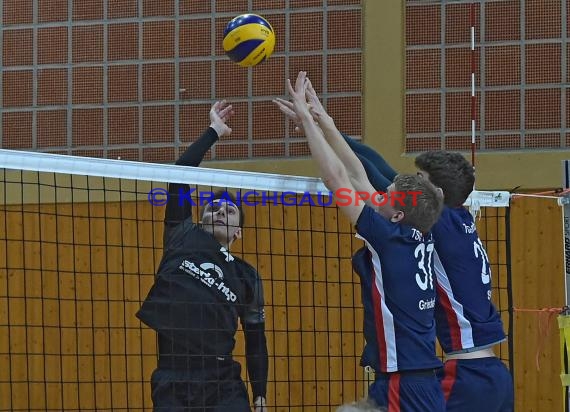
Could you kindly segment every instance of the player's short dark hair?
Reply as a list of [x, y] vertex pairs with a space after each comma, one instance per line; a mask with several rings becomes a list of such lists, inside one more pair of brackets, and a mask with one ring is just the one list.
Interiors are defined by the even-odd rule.
[[[404, 217], [401, 222], [417, 229], [423, 233], [427, 233], [438, 220], [443, 208], [443, 197], [441, 191], [426, 179], [416, 175], [405, 174], [396, 176], [394, 180], [395, 191], [401, 193], [407, 193], [403, 200], [403, 205], [398, 202], [394, 202], [393, 208], [404, 212]], [[407, 194], [411, 192], [416, 192], [414, 196]]]
[[[237, 197], [233, 193], [226, 190], [219, 190], [214, 192], [210, 202], [217, 199], [221, 199], [228, 200], [235, 204], [238, 209], [240, 213], [239, 225], [242, 229], [244, 227], [245, 219], [245, 214], [241, 202], [237, 200]], [[203, 210], [202, 213], [203, 216]]]
[[444, 204], [450, 207], [457, 207], [462, 205], [473, 190], [475, 179], [474, 170], [471, 164], [467, 161], [463, 155], [459, 153], [440, 150], [426, 152], [416, 157], [415, 162], [416, 167], [421, 170], [429, 173], [429, 180], [436, 186], [442, 188], [444, 195]]

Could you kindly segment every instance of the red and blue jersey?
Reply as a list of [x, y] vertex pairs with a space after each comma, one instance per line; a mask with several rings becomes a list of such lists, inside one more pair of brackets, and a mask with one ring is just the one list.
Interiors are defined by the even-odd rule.
[[353, 258], [353, 266], [361, 281], [362, 300], [364, 307], [364, 332], [366, 344], [362, 358], [363, 365], [370, 366], [377, 372], [393, 372], [398, 371], [437, 368], [443, 366], [435, 353], [435, 329], [434, 314], [436, 281], [433, 269], [434, 244], [431, 234], [424, 235], [419, 231], [409, 226], [388, 221], [369, 206], [365, 206], [357, 222], [357, 236], [365, 241], [365, 247], [356, 252]]
[[473, 348], [480, 349], [493, 345], [505, 339], [502, 321], [491, 300], [491, 270], [486, 250], [478, 235], [472, 215], [464, 207], [456, 208], [445, 207], [440, 218], [432, 229], [436, 247], [435, 262], [435, 272], [437, 276], [437, 298], [435, 311], [438, 339], [445, 353], [463, 352]]

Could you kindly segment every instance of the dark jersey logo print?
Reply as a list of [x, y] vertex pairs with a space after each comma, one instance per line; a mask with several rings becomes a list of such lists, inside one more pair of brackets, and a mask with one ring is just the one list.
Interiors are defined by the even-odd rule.
[[228, 302], [235, 302], [237, 299], [237, 295], [223, 282], [224, 276], [222, 269], [215, 264], [208, 262], [201, 263], [199, 267], [193, 262], [186, 260], [184, 260], [179, 267], [179, 269], [190, 275], [205, 285], [211, 288], [215, 288], [222, 294], [223, 294]]

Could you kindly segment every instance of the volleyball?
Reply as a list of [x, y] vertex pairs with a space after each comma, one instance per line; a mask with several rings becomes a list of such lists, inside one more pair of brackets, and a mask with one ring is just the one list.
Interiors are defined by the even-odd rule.
[[270, 57], [274, 49], [275, 43], [275, 35], [272, 27], [268, 21], [259, 15], [253, 14], [242, 14], [232, 19], [227, 25], [224, 31], [223, 42], [223, 48], [225, 52], [232, 61], [243, 67], [252, 67], [262, 62]]

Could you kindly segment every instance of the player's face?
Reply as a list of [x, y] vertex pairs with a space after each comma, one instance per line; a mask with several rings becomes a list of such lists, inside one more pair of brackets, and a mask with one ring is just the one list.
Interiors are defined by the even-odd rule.
[[215, 199], [204, 208], [202, 219], [202, 225], [205, 230], [210, 233], [221, 243], [225, 245], [230, 243], [237, 239], [241, 238], [241, 229], [239, 225], [240, 221], [240, 210], [235, 204], [230, 201], [223, 199]]

